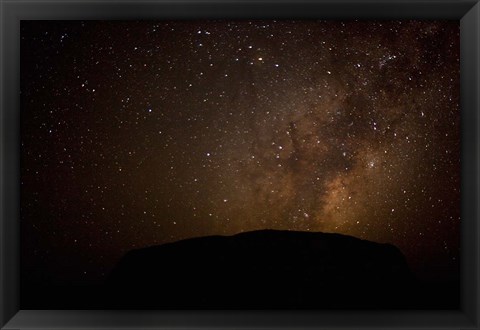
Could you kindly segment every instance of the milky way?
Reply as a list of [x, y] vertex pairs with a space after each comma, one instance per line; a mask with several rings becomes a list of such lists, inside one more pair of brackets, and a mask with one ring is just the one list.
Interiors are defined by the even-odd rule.
[[393, 243], [405, 254], [413, 270], [420, 276], [435, 278], [458, 277], [460, 195], [459, 23], [455, 21], [173, 21], [167, 22], [21, 21], [21, 127], [22, 153], [21, 178], [22, 264], [29, 280], [53, 283], [89, 283], [101, 281], [121, 256], [131, 249], [205, 235], [230, 234], [264, 228], [342, 233], [373, 241]]

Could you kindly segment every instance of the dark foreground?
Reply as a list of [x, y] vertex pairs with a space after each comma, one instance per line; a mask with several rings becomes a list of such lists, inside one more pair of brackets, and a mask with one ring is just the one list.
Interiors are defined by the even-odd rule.
[[127, 253], [114, 269], [105, 285], [97, 287], [52, 288], [22, 290], [22, 309], [266, 309], [459, 309], [458, 283], [424, 283], [417, 281], [408, 268], [405, 258], [394, 245], [374, 243], [339, 234], [263, 230], [230, 236], [214, 236], [190, 239], [169, 244], [136, 250]]

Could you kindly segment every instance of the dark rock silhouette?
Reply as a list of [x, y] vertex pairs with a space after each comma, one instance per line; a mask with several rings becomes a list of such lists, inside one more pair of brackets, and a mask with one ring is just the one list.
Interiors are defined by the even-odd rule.
[[419, 288], [400, 250], [392, 245], [376, 243], [338, 234], [266, 230], [262, 230], [229, 236], [215, 236], [195, 238], [129, 252], [121, 259], [108, 278], [106, 289], [107, 305], [113, 308], [157, 309], [265, 309], [324, 308], [328, 309], [407, 308], [423, 307], [426, 299], [418, 296]]

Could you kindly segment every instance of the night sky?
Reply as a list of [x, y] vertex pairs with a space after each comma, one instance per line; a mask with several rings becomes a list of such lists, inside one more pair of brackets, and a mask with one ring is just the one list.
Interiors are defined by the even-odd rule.
[[21, 216], [23, 276], [29, 282], [60, 284], [100, 283], [120, 257], [129, 250], [194, 237], [218, 234], [225, 235], [265, 228], [339, 233], [379, 242], [390, 242], [402, 250], [415, 274], [426, 279], [458, 278], [460, 198], [459, 22], [453, 21], [124, 21], [21, 21]]

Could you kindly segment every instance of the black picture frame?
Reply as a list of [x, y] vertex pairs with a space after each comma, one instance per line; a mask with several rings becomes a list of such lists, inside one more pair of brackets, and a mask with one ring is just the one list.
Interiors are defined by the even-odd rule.
[[[2, 329], [91, 329], [114, 328], [131, 329], [154, 328], [172, 329], [215, 328], [258, 329], [275, 328], [314, 328], [318, 329], [337, 328], [358, 328], [408, 329], [412, 328], [479, 329], [479, 228], [478, 224], [479, 180], [479, 117], [480, 5], [477, 0], [384, 0], [380, 1], [344, 0], [301, 0], [226, 0], [222, 1], [204, 0], [122, 0], [118, 1], [100, 0], [0, 0], [1, 47], [0, 56], [1, 77], [0, 148], [0, 195], [1, 225], [0, 266], [1, 273], [0, 322]], [[461, 249], [461, 308], [457, 311], [251, 311], [93, 311], [20, 310], [19, 293], [19, 173], [20, 27], [20, 20], [33, 20], [168, 19], [238, 18], [263, 19], [302, 18], [331, 19], [460, 19], [461, 33], [461, 121], [462, 132], [461, 189], [462, 194]]]

